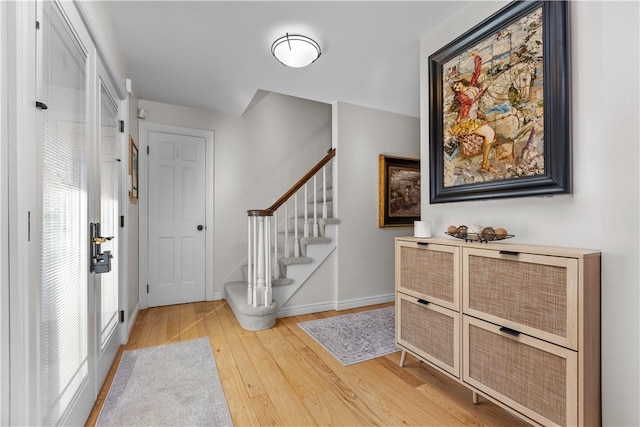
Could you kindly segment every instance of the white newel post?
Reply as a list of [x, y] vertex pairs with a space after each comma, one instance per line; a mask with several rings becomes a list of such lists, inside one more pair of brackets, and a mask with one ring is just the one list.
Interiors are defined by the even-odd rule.
[[253, 265], [253, 249], [256, 244], [254, 240], [255, 239], [255, 235], [252, 231], [253, 226], [255, 223], [256, 216], [248, 216], [248, 252], [247, 257], [248, 261], [247, 270], [247, 304], [252, 305], [253, 303], [253, 285], [254, 287], [252, 267]]
[[264, 211], [248, 211], [249, 217], [249, 243], [248, 254], [249, 258], [248, 273], [249, 284], [247, 294], [248, 304], [255, 306], [271, 305], [271, 236], [270, 232], [271, 228], [271, 219], [273, 212], [266, 210]]

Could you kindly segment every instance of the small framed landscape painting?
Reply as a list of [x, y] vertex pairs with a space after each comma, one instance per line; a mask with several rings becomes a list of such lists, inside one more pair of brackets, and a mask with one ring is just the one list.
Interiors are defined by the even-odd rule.
[[420, 192], [420, 159], [387, 156], [380, 154], [379, 159], [379, 227], [392, 227], [413, 226], [415, 221], [420, 220], [421, 201]]

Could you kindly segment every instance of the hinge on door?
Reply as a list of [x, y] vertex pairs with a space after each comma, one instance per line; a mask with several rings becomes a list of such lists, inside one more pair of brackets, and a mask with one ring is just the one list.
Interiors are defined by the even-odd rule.
[[30, 242], [31, 222], [31, 213], [32, 212], [28, 211], [28, 242]]
[[36, 21], [36, 30], [39, 30], [40, 29], [40, 25], [39, 21]]
[[39, 101], [36, 101], [35, 106], [36, 104], [36, 108], [43, 110], [49, 109], [48, 108], [48, 106], [46, 104]]
[[123, 228], [124, 228], [125, 224], [125, 218], [123, 214], [121, 217], [120, 215], [120, 227]]
[[120, 120], [119, 123], [120, 121], [120, 132], [123, 133], [124, 133], [124, 127], [125, 123], [124, 120]]
[[120, 313], [120, 322], [124, 322], [125, 320], [125, 314], [124, 310], [121, 310]]
[[147, 146], [146, 149], [148, 156], [150, 152], [149, 146]]
[[147, 294], [149, 294], [149, 284], [147, 284]]

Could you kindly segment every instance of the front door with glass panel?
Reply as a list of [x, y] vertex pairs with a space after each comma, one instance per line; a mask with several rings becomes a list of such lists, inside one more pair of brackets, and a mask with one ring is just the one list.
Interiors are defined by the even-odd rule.
[[[122, 146], [118, 123], [118, 102], [109, 85], [94, 77], [101, 73], [90, 65], [95, 61], [90, 39], [75, 8], [67, 2], [44, 1], [41, 5], [38, 45], [39, 94], [38, 105], [42, 119], [42, 131], [38, 138], [38, 150], [41, 154], [41, 206], [39, 214], [40, 256], [40, 401], [39, 425], [83, 425], [91, 411], [99, 389], [119, 347], [118, 246], [120, 183], [119, 153]], [[92, 256], [90, 252], [90, 223], [101, 223], [101, 236], [113, 238], [101, 243], [101, 252], [111, 252], [111, 271], [98, 274], [91, 272]]]

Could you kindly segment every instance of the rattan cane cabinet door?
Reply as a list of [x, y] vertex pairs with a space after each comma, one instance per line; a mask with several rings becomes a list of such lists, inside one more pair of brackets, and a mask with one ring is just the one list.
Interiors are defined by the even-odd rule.
[[542, 425], [563, 425], [574, 426], [578, 424], [578, 352], [521, 334], [516, 337], [502, 331], [499, 326], [465, 315], [463, 321], [463, 381], [519, 412], [534, 421]]
[[460, 345], [459, 313], [419, 299], [400, 293], [396, 293], [396, 341], [398, 345], [424, 360], [436, 366], [459, 379], [460, 371], [459, 365], [460, 357], [459, 349]]
[[460, 250], [458, 246], [450, 246], [420, 241], [410, 241], [396, 240], [396, 291], [428, 301], [456, 311], [460, 311], [459, 292], [459, 256]]
[[471, 248], [463, 248], [462, 275], [463, 291], [463, 313], [468, 314], [577, 351], [578, 347], [578, 262], [575, 258], [532, 254], [516, 252], [512, 253], [498, 250]]

